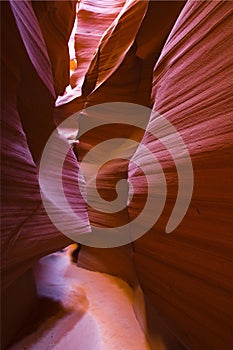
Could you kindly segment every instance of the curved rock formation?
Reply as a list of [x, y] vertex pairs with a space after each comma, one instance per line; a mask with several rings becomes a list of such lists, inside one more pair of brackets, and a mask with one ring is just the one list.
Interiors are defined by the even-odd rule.
[[[51, 76], [48, 65], [41, 65], [39, 70], [37, 63], [46, 61], [47, 53], [39, 32], [35, 31], [38, 36], [34, 36], [31, 42], [30, 36], [38, 25], [29, 2], [2, 2], [1, 6], [2, 24], [1, 38], [2, 94], [1, 115], [2, 119], [1, 142], [1, 197], [2, 203], [1, 218], [2, 222], [1, 249], [1, 299], [4, 306], [2, 312], [3, 341], [2, 346], [6, 345], [15, 335], [28, 317], [32, 310], [32, 306], [35, 302], [33, 282], [29, 270], [40, 257], [60, 249], [70, 243], [69, 239], [62, 234], [58, 230], [51, 222], [42, 204], [36, 164], [39, 160], [44, 147], [50, 134], [55, 128], [53, 117], [54, 107], [53, 82], [47, 87], [42, 79]], [[85, 204], [77, 191], [76, 185], [77, 161], [71, 152], [67, 158], [64, 184], [74, 199], [73, 206], [83, 216], [84, 222], [88, 223]], [[23, 24], [27, 23], [28, 26], [17, 26], [16, 19]], [[59, 85], [65, 87], [62, 78]], [[28, 22], [22, 17], [27, 16]], [[28, 53], [32, 54], [30, 59]]]
[[[232, 345], [231, 314], [232, 292], [232, 282], [230, 277], [233, 268], [231, 259], [232, 249], [230, 227], [232, 208], [231, 173], [232, 155], [232, 123], [233, 99], [231, 91], [233, 69], [231, 55], [233, 44], [231, 29], [233, 24], [232, 5], [228, 2], [195, 2], [189, 1], [186, 5], [169, 36], [154, 70], [152, 95], [155, 102], [153, 109], [174, 125], [185, 142], [192, 159], [194, 174], [194, 190], [189, 208], [181, 224], [169, 235], [165, 235], [165, 229], [177, 196], [177, 171], [174, 161], [162, 142], [166, 143], [166, 136], [157, 141], [152, 138], [150, 133], [157, 127], [156, 115], [152, 115], [148, 125], [147, 132], [142, 141], [146, 145], [154, 152], [162, 165], [166, 177], [168, 188], [166, 205], [160, 219], [144, 237], [134, 243], [134, 258], [138, 277], [145, 292], [169, 327], [189, 349], [230, 349]], [[139, 187], [139, 193], [137, 200], [130, 202], [129, 213], [134, 216], [145, 193], [143, 187]], [[175, 152], [181, 164], [186, 165], [182, 149], [178, 147], [179, 143], [174, 140], [169, 150]], [[137, 186], [144, 179], [130, 167], [129, 176]], [[139, 158], [146, 161], [138, 148]]]
[[[55, 128], [54, 115], [55, 95], [62, 94], [69, 82], [74, 89], [58, 99], [55, 117], [57, 124], [84, 108], [88, 119], [88, 107], [107, 102], [125, 102], [153, 108], [145, 134], [140, 129], [108, 126], [103, 129], [95, 129], [82, 136], [75, 148], [80, 164], [91, 147], [108, 138], [125, 137], [140, 142], [139, 148], [133, 150], [131, 162], [119, 159], [108, 164], [99, 174], [98, 185], [103, 197], [109, 200], [114, 199], [116, 182], [123, 178], [132, 182], [135, 192], [125, 209], [115, 215], [98, 212], [86, 204], [76, 186], [79, 165], [72, 151], [68, 154], [63, 173], [64, 188], [69, 192], [73, 207], [83, 218], [83, 233], [90, 230], [89, 221], [93, 226], [112, 227], [129, 222], [139, 215], [147, 199], [147, 189], [144, 176], [133, 164], [134, 159], [146, 167], [153, 176], [157, 176], [157, 170], [144, 152], [143, 144], [158, 158], [165, 175], [167, 190], [165, 207], [159, 219], [143, 237], [127, 246], [109, 249], [100, 249], [83, 246], [79, 256], [79, 264], [93, 270], [103, 271], [123, 277], [134, 287], [140, 284], [151, 308], [158, 316], [185, 347], [194, 350], [232, 349], [231, 305], [233, 288], [230, 277], [232, 272], [232, 250], [230, 229], [232, 208], [232, 196], [230, 176], [232, 160], [232, 122], [233, 108], [232, 87], [233, 12], [231, 1], [129, 1], [83, 1], [78, 12], [78, 25], [75, 38], [78, 67], [69, 81], [68, 41], [75, 18], [75, 1], [33, 2], [34, 13], [30, 1], [24, 0], [21, 6], [26, 6], [32, 17], [26, 21], [19, 7], [12, 12], [12, 2], [0, 4], [3, 12], [2, 89], [3, 126], [2, 137], [2, 196], [3, 204], [2, 264], [3, 298], [18, 283], [24, 283], [23, 276], [40, 257], [63, 247], [71, 241], [54, 227], [43, 208], [37, 174], [37, 165], [48, 138]], [[180, 225], [169, 235], [165, 234], [167, 224], [176, 203], [180, 180], [187, 181], [185, 169], [187, 152], [177, 141], [177, 133], [182, 137], [192, 160], [194, 176], [194, 186], [191, 203]], [[178, 133], [158, 127], [157, 123], [160, 117], [172, 124]], [[154, 191], [160, 201], [162, 182], [158, 175]], [[185, 167], [181, 177], [176, 164]], [[95, 178], [85, 184], [92, 189]], [[158, 139], [152, 136], [155, 131], [162, 136]], [[51, 166], [51, 174], [56, 174], [56, 166]], [[96, 113], [95, 118], [100, 121], [103, 115]], [[172, 345], [163, 346], [173, 350]], [[14, 337], [13, 331], [7, 338]]]

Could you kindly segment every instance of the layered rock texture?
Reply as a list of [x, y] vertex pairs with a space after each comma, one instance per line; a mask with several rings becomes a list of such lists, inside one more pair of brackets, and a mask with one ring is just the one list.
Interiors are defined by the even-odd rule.
[[[154, 193], [159, 202], [161, 199], [162, 179], [158, 169], [145, 151], [145, 145], [158, 160], [163, 170], [167, 191], [165, 205], [159, 218], [143, 237], [123, 247], [101, 248], [82, 246], [78, 261], [79, 266], [116, 275], [124, 279], [136, 290], [139, 283], [148, 301], [148, 314], [153, 313], [181, 343], [175, 346], [196, 350], [232, 349], [232, 227], [232, 137], [233, 101], [232, 93], [233, 9], [231, 1], [133, 1], [83, 0], [77, 9], [75, 1], [28, 1], [2, 2], [2, 204], [2, 290], [3, 300], [13, 293], [15, 286], [19, 286], [23, 308], [17, 312], [23, 316], [6, 337], [4, 346], [10, 342], [31, 309], [35, 295], [30, 269], [38, 259], [71, 243], [51, 222], [43, 206], [38, 178], [38, 165], [45, 145], [56, 125], [84, 108], [88, 119], [88, 107], [111, 102], [132, 103], [153, 109], [146, 125], [146, 132], [120, 124], [115, 128], [111, 123], [101, 129], [94, 129], [81, 137], [78, 144], [68, 153], [63, 171], [63, 185], [75, 212], [82, 216], [82, 222], [77, 233], [88, 234], [93, 226], [108, 228], [127, 224], [141, 213], [147, 199], [148, 191], [144, 174], [133, 161], [145, 168], [154, 179]], [[95, 144], [119, 137], [136, 140], [140, 145], [132, 151], [131, 162], [118, 158], [104, 167], [98, 176], [98, 189], [108, 202], [115, 198], [117, 180], [126, 178], [131, 185], [126, 194], [129, 199], [122, 211], [111, 214], [98, 211], [87, 205], [77, 185], [77, 175], [87, 153]], [[175, 205], [182, 181], [189, 183], [186, 175], [187, 149], [192, 163], [194, 184], [191, 202], [183, 219], [171, 234], [166, 234], [166, 227]], [[68, 42], [75, 20], [75, 13], [77, 18], [74, 41], [77, 67], [69, 78]], [[165, 336], [163, 346], [167, 349], [175, 349]], [[86, 189], [93, 189], [96, 178], [86, 182]], [[62, 217], [63, 209], [55, 202], [54, 210]], [[55, 179], [56, 165], [52, 164], [48, 170]], [[182, 137], [186, 147], [182, 148], [177, 140], [177, 134]], [[161, 118], [169, 122], [173, 129], [159, 122]], [[105, 117], [100, 113], [95, 115], [97, 123]], [[22, 287], [26, 282], [28, 289], [29, 298]], [[72, 87], [63, 95], [68, 84]], [[179, 166], [184, 169], [181, 177]], [[61, 137], [60, 142], [67, 142]]]

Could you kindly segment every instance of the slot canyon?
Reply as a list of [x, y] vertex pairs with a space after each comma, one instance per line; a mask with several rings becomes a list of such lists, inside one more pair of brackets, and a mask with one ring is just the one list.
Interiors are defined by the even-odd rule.
[[233, 188], [233, 1], [225, 0], [98, 0], [58, 1], [3, 0], [1, 4], [1, 282], [1, 349], [21, 350], [233, 350], [233, 345]]

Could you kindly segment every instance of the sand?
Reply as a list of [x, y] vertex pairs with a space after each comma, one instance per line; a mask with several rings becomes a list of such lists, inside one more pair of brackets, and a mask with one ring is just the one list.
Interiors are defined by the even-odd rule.
[[[52, 254], [41, 259], [35, 268], [35, 272], [38, 293], [42, 301], [45, 302], [40, 305], [53, 305], [53, 312], [43, 320], [35, 331], [10, 348], [10, 350], [46, 350], [50, 349], [63, 350], [149, 350], [150, 348], [143, 331], [135, 315], [133, 305], [135, 296], [133, 291], [126, 282], [118, 278], [102, 273], [89, 271], [78, 267], [70, 261], [70, 250], [73, 249], [69, 247], [66, 250]], [[41, 313], [46, 313], [42, 309]]]

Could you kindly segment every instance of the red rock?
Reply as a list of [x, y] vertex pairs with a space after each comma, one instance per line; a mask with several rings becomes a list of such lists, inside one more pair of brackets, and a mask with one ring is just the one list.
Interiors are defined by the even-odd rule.
[[[77, 69], [71, 78], [72, 91], [58, 99], [55, 115], [56, 124], [82, 109], [105, 102], [130, 102], [153, 108], [176, 128], [189, 150], [194, 170], [194, 188], [191, 203], [183, 220], [171, 235], [165, 235], [165, 228], [174, 207], [178, 190], [178, 173], [171, 155], [166, 148], [167, 136], [157, 140], [150, 134], [156, 127], [156, 119], [152, 113], [142, 144], [148, 146], [157, 157], [163, 168], [168, 189], [165, 207], [160, 218], [147, 234], [129, 246], [103, 250], [87, 247], [82, 248], [79, 258], [79, 264], [90, 269], [119, 275], [136, 287], [138, 278], [145, 294], [165, 324], [185, 346], [193, 350], [230, 349], [232, 344], [231, 299], [233, 288], [230, 278], [233, 266], [231, 260], [232, 250], [230, 230], [232, 210], [232, 196], [230, 176], [232, 157], [232, 54], [233, 44], [231, 31], [233, 14], [231, 2], [171, 2], [118, 1], [113, 4], [109, 2], [84, 1], [80, 8], [76, 36]], [[51, 223], [42, 206], [36, 166], [48, 138], [54, 128], [54, 98], [30, 60], [24, 46], [7, 3], [2, 7], [6, 13], [2, 24], [12, 29], [7, 31], [7, 41], [3, 37], [3, 104], [2, 171], [3, 187], [2, 196], [4, 204], [3, 217], [2, 254], [3, 288], [9, 287], [42, 256], [61, 248], [69, 242]], [[98, 185], [104, 197], [113, 199], [116, 181], [121, 178], [130, 178], [137, 192], [127, 207], [119, 213], [110, 216], [87, 207], [75, 185], [78, 166], [75, 156], [70, 152], [64, 172], [64, 181], [75, 209], [82, 212], [84, 223], [88, 229], [88, 220], [97, 226], [110, 227], [118, 223], [126, 223], [137, 216], [145, 203], [147, 193], [142, 173], [131, 164], [122, 160], [111, 162], [100, 174]], [[69, 81], [69, 61], [67, 44], [74, 19], [74, 2], [56, 2], [49, 5], [42, 2], [34, 4], [50, 57], [56, 93], [62, 94]], [[110, 128], [97, 130], [81, 138], [76, 149], [80, 162], [88, 149], [99, 141], [123, 134], [129, 139], [134, 133], [132, 129]], [[177, 147], [176, 134], [170, 134], [170, 150], [175, 152], [181, 164], [185, 162], [184, 149]], [[138, 159], [153, 173], [153, 165], [144, 155], [139, 147], [133, 157]], [[57, 16], [51, 14], [51, 6], [55, 6]], [[137, 131], [134, 137], [138, 140], [143, 136]], [[43, 12], [43, 5], [49, 6], [48, 12]], [[161, 177], [156, 184], [162, 185]], [[87, 185], [94, 186], [91, 180]]]

